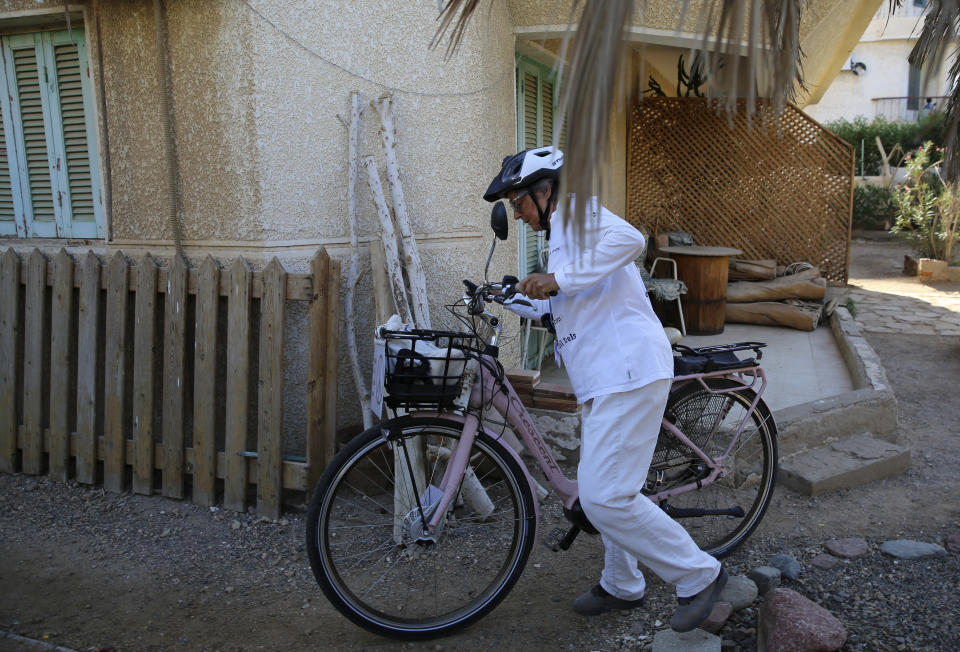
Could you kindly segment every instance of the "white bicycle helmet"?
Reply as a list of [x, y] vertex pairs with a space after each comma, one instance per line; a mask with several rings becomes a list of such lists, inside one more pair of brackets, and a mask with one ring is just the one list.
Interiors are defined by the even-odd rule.
[[484, 199], [490, 202], [494, 202], [505, 197], [511, 191], [518, 191], [544, 178], [558, 179], [563, 165], [564, 156], [562, 151], [552, 146], [525, 150], [503, 160], [501, 171], [493, 180], [484, 195]]

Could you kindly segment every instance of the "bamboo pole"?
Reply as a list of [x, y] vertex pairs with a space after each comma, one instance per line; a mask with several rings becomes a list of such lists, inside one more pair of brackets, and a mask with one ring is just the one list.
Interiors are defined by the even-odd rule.
[[351, 252], [344, 302], [344, 319], [347, 349], [355, 385], [360, 402], [364, 431], [373, 425], [373, 416], [369, 406], [370, 392], [363, 377], [360, 367], [354, 320], [354, 296], [360, 276], [360, 265], [358, 235], [358, 222], [356, 189], [359, 172], [359, 128], [361, 116], [359, 91], [352, 91], [351, 96], [351, 118], [348, 127], [349, 176], [348, 183], [348, 217]]
[[431, 325], [424, 272], [411, 226], [409, 220], [400, 178], [397, 150], [396, 132], [392, 109], [392, 95], [386, 94], [379, 98], [376, 107], [381, 119], [380, 134], [385, 154], [385, 169], [399, 235], [403, 266], [407, 272], [413, 316], [416, 327], [430, 329]]
[[381, 228], [381, 238], [383, 245], [391, 291], [397, 304], [402, 321], [407, 324], [414, 323], [406, 296], [395, 232], [389, 210], [383, 192], [382, 183], [373, 156], [366, 156], [362, 162], [367, 171], [369, 184], [377, 210]]

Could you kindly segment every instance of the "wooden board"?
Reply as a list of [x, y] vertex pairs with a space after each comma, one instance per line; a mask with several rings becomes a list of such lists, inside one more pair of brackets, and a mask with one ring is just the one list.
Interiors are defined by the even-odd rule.
[[157, 291], [157, 268], [150, 254], [146, 252], [137, 265], [134, 334], [133, 404], [133, 492], [149, 495], [153, 493], [154, 449], [154, 343]]
[[170, 267], [166, 287], [164, 323], [163, 412], [163, 455], [162, 492], [165, 497], [182, 498], [184, 494], [183, 470], [184, 426], [183, 410], [184, 394], [183, 388], [186, 302], [186, 266], [181, 256], [175, 256]]
[[286, 274], [278, 260], [274, 258], [264, 271], [263, 296], [261, 302], [260, 351], [259, 364], [259, 389], [257, 508], [257, 513], [271, 519], [279, 519], [281, 504], [281, 455], [283, 392], [283, 361], [285, 282]]
[[328, 344], [327, 321], [328, 304], [331, 298], [329, 283], [329, 257], [324, 249], [320, 249], [311, 261], [311, 269], [314, 282], [312, 296], [309, 308], [308, 342], [307, 423], [307, 464], [310, 470], [310, 480], [315, 483], [318, 479], [328, 461], [324, 437], [326, 430], [326, 420], [336, 416], [325, 413], [324, 394], [326, 387], [326, 348]]
[[79, 483], [92, 484], [96, 482], [97, 445], [96, 415], [97, 350], [98, 346], [97, 334], [100, 304], [100, 261], [92, 251], [88, 251], [82, 262], [80, 282], [78, 318], [77, 420], [78, 441], [76, 459], [76, 478]]
[[193, 503], [209, 506], [216, 502], [216, 431], [215, 424], [216, 410], [216, 368], [219, 271], [212, 257], [208, 255], [201, 266], [196, 297], [196, 323], [195, 336], [193, 446], [195, 454], [193, 477]]
[[47, 340], [47, 331], [48, 325], [44, 315], [46, 276], [46, 259], [38, 249], [34, 249], [26, 259], [26, 283], [24, 313], [24, 333], [23, 414], [26, 437], [23, 444], [22, 459], [22, 469], [25, 474], [43, 474], [43, 414], [45, 389], [43, 385], [44, 375], [44, 346]]
[[19, 308], [21, 303], [20, 260], [12, 248], [8, 248], [0, 257], [0, 472], [14, 473], [18, 471], [17, 446], [18, 423], [16, 406], [17, 402], [17, 370], [20, 363], [19, 340], [20, 335]]
[[246, 508], [247, 466], [243, 454], [246, 450], [248, 422], [250, 355], [250, 304], [251, 272], [245, 260], [240, 257], [235, 260], [229, 275], [230, 291], [228, 302], [227, 336], [226, 415], [224, 506], [242, 513]]
[[70, 341], [73, 334], [72, 326], [73, 304], [73, 258], [62, 248], [54, 258], [50, 321], [51, 325], [50, 344], [50, 477], [61, 482], [65, 482], [70, 464], [70, 401], [66, 398], [70, 391]]
[[106, 314], [104, 400], [104, 442], [106, 449], [104, 464], [104, 487], [107, 491], [118, 493], [124, 491], [125, 449], [126, 431], [124, 421], [124, 395], [126, 380], [126, 323], [128, 292], [127, 262], [122, 252], [117, 251], [108, 263], [109, 284], [106, 299]]
[[337, 429], [336, 416], [338, 412], [339, 402], [338, 354], [340, 349], [338, 336], [341, 327], [340, 312], [341, 301], [340, 297], [341, 273], [339, 261], [330, 258], [327, 285], [330, 295], [327, 305], [327, 317], [326, 340], [324, 349], [326, 357], [324, 386], [324, 414], [328, 415], [324, 422], [324, 449], [325, 458], [328, 462], [333, 459], [336, 451], [336, 435]]

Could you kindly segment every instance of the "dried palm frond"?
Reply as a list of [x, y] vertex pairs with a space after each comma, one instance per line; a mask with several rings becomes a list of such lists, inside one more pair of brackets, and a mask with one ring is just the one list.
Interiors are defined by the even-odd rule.
[[430, 44], [431, 49], [438, 45], [449, 29], [450, 34], [445, 55], [449, 59], [457, 50], [462, 40], [465, 31], [474, 12], [478, 6], [481, 0], [447, 0], [437, 19], [440, 23]]
[[[720, 4], [716, 25], [713, 21], [715, 2], [707, 10], [702, 48], [707, 60], [707, 70], [714, 82], [710, 88], [710, 96], [725, 98], [728, 110], [733, 110], [737, 97], [745, 97], [748, 113], [756, 108], [755, 99], [759, 96], [769, 97], [779, 113], [786, 102], [794, 100], [797, 92], [804, 89], [799, 29], [803, 0], [719, 0]], [[687, 12], [690, 0], [683, 0], [683, 13]], [[745, 53], [744, 66], [736, 64]], [[747, 78], [740, 80], [741, 73]]]
[[[928, 70], [935, 69], [948, 48], [953, 48], [953, 58], [949, 71], [952, 89], [946, 108], [944, 172], [949, 180], [960, 180], [960, 143], [957, 136], [960, 123], [960, 58], [955, 44], [960, 36], [960, 0], [931, 0], [919, 38], [908, 58], [911, 64]], [[890, 7], [891, 14], [900, 4], [899, 0], [891, 0]]]
[[[597, 174], [599, 166], [606, 156], [609, 142], [609, 126], [612, 109], [617, 101], [618, 81], [623, 73], [627, 58], [627, 44], [623, 37], [625, 28], [630, 25], [634, 6], [634, 0], [607, 0], [603, 2], [574, 2], [574, 11], [582, 4], [578, 27], [569, 45], [569, 69], [565, 76], [565, 84], [560, 109], [561, 124], [567, 123], [567, 150], [565, 154], [563, 187], [565, 192], [577, 197], [586, 198], [602, 194], [602, 178]], [[582, 234], [583, 217], [587, 204], [586, 200], [575, 203], [575, 212], [572, 218], [578, 240]], [[560, 130], [555, 131], [555, 142], [558, 138]], [[623, 93], [623, 83], [618, 89]]]

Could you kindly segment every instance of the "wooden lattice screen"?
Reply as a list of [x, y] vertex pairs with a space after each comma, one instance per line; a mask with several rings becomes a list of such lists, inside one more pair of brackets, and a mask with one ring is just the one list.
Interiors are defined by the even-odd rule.
[[854, 165], [854, 148], [790, 105], [777, 121], [769, 104], [759, 100], [756, 113], [748, 120], [745, 100], [740, 100], [732, 116], [715, 102], [694, 98], [650, 98], [634, 105], [631, 116], [627, 171], [628, 221], [658, 233], [677, 229], [691, 233], [697, 244], [737, 247], [746, 259], [776, 259], [780, 265], [803, 261], [819, 266], [824, 277], [833, 282], [846, 283], [848, 273]]

